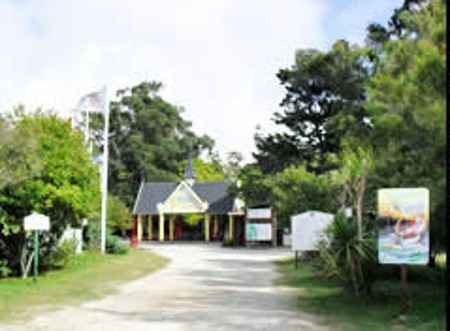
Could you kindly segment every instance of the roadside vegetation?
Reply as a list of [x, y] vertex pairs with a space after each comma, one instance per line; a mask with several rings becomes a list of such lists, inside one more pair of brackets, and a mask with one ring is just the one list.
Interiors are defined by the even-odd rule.
[[[394, 10], [387, 24], [374, 23], [368, 26], [365, 45], [352, 45], [345, 40], [337, 40], [328, 51], [301, 49], [297, 51], [295, 61], [291, 67], [279, 70], [277, 76], [285, 91], [281, 111], [274, 114], [274, 122], [279, 128], [279, 132], [267, 133], [258, 130], [254, 135], [257, 151], [254, 155], [256, 162], [244, 166], [238, 175], [242, 184], [237, 190], [246, 203], [269, 201], [277, 217], [279, 227], [290, 230], [290, 216], [313, 210], [335, 214], [333, 222], [323, 233], [324, 240], [317, 245], [317, 254], [305, 255], [297, 271], [292, 261], [279, 263], [283, 283], [299, 289], [299, 309], [312, 311], [323, 317], [324, 323], [360, 330], [380, 330], [400, 328], [433, 330], [446, 328], [445, 299], [445, 270], [447, 242], [446, 183], [446, 2], [441, 0], [405, 0], [402, 6]], [[430, 190], [430, 261], [428, 266], [408, 266], [408, 309], [406, 326], [399, 325], [401, 272], [398, 265], [381, 265], [378, 260], [377, 241], [381, 220], [377, 215], [377, 190], [385, 188], [423, 188]], [[346, 210], [351, 210], [351, 217], [344, 216]]]
[[425, 266], [408, 266], [407, 297], [407, 320], [405, 324], [401, 323], [398, 318], [401, 308], [401, 289], [400, 266], [386, 265], [378, 265], [376, 279], [373, 285], [373, 299], [369, 302], [363, 302], [352, 294], [346, 292], [339, 278], [330, 278], [319, 268], [314, 266], [314, 262], [306, 255], [302, 255], [297, 270], [293, 259], [277, 262], [277, 270], [282, 274], [276, 284], [296, 288], [298, 292], [298, 309], [313, 314], [321, 324], [332, 326], [346, 330], [446, 330], [446, 278], [444, 266], [432, 269]]
[[103, 254], [99, 252], [86, 252], [72, 257], [64, 268], [45, 272], [39, 275], [38, 284], [34, 283], [32, 277], [25, 280], [18, 278], [10, 278], [0, 279], [0, 322], [22, 322], [42, 312], [58, 309], [68, 305], [78, 304], [85, 301], [99, 298], [105, 295], [116, 293], [118, 284], [140, 278], [168, 265], [168, 259], [144, 250], [132, 248], [128, 254], [119, 255]]

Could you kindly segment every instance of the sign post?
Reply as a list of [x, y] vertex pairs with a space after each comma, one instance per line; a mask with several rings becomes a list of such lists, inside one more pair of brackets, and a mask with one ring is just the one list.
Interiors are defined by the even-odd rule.
[[406, 320], [407, 305], [406, 294], [406, 290], [407, 272], [406, 265], [404, 264], [402, 264], [401, 273], [402, 280], [401, 303], [401, 318], [402, 322], [405, 322]]
[[38, 275], [39, 251], [39, 230], [49, 230], [50, 224], [49, 217], [36, 213], [32, 213], [32, 214], [24, 218], [24, 226], [25, 230], [31, 230], [35, 231], [35, 236], [34, 259], [34, 282], [37, 283]]
[[35, 230], [35, 246], [34, 251], [35, 249], [34, 260], [34, 282], [37, 283], [38, 273], [38, 268], [39, 258], [38, 260], [39, 254], [39, 230]]
[[[378, 255], [379, 263], [384, 264], [397, 264], [401, 265], [401, 310], [400, 319], [403, 324], [406, 320], [407, 304], [406, 296], [407, 264], [420, 265], [426, 265], [429, 261], [429, 190], [425, 188], [391, 188], [378, 190], [378, 216], [381, 217], [378, 239]], [[393, 219], [394, 225], [391, 224]]]

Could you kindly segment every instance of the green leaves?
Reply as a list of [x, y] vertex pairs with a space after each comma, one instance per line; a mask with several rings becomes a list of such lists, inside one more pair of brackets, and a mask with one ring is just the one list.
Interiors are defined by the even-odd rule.
[[[110, 109], [110, 133], [109, 188], [112, 193], [117, 196], [129, 207], [133, 205], [137, 192], [142, 181], [177, 181], [179, 163], [186, 160], [190, 152], [194, 158], [204, 151], [210, 151], [215, 143], [209, 136], [197, 136], [191, 129], [191, 123], [182, 117], [183, 109], [163, 99], [159, 94], [162, 84], [158, 82], [143, 82], [135, 86], [117, 91], [118, 101], [111, 102]], [[95, 113], [91, 129], [97, 144], [101, 148], [103, 129], [103, 116]]]
[[[100, 194], [99, 188], [98, 169], [92, 164], [81, 134], [77, 131], [72, 129], [70, 124], [54, 115], [38, 112], [28, 115], [21, 113], [15, 113], [8, 128], [8, 135], [16, 137], [17, 141], [10, 141], [16, 154], [10, 154], [8, 159], [0, 158], [0, 169], [4, 169], [5, 163], [10, 170], [8, 176], [21, 180], [9, 180], [0, 189], [0, 242], [6, 247], [0, 251], [0, 259], [7, 256], [11, 268], [17, 274], [21, 264], [20, 260], [26, 253], [27, 240], [23, 228], [23, 217], [34, 211], [48, 215], [51, 220], [51, 230], [43, 235], [46, 239], [43, 245], [43, 255], [48, 254], [64, 230], [69, 225], [79, 225], [81, 219], [87, 215], [87, 206], [90, 201]], [[10, 166], [16, 162], [25, 162], [28, 166], [21, 168]], [[8, 147], [0, 145], [0, 154], [6, 151]], [[0, 133], [0, 140], [5, 138]], [[15, 145], [23, 142], [23, 146]], [[31, 147], [25, 151], [20, 149]]]
[[281, 170], [290, 165], [307, 165], [309, 169], [318, 173], [324, 173], [333, 167], [327, 163], [327, 154], [332, 153], [339, 153], [341, 149], [341, 140], [346, 136], [350, 135], [360, 138], [366, 136], [371, 126], [365, 121], [368, 114], [363, 105], [366, 95], [366, 86], [369, 75], [369, 71], [363, 50], [351, 46], [344, 40], [339, 40], [333, 46], [330, 52], [321, 52], [313, 50], [299, 50], [296, 55], [296, 62], [291, 68], [279, 70], [277, 76], [286, 90], [286, 94], [280, 105], [285, 108], [282, 113], [274, 113], [274, 123], [287, 129], [283, 134], [256, 135], [255, 140], [258, 151], [254, 155], [264, 173], [273, 173]]
[[431, 224], [432, 244], [437, 247], [446, 245], [446, 221], [440, 208], [446, 204], [445, 191], [441, 183], [446, 175], [445, 153], [446, 147], [446, 41], [446, 5], [444, 1], [432, 0], [419, 9], [412, 9], [405, 6], [396, 12], [395, 16], [391, 22], [396, 24], [396, 30], [402, 37], [390, 39], [385, 42], [381, 51], [381, 64], [372, 80], [369, 90], [369, 103], [367, 108], [371, 110], [373, 129], [370, 144], [374, 146], [376, 155], [375, 171], [382, 180], [379, 184], [385, 187], [428, 187], [431, 191], [431, 214], [435, 215]]

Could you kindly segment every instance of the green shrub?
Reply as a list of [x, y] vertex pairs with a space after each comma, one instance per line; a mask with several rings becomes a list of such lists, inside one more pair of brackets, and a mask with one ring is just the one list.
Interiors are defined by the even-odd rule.
[[375, 278], [375, 269], [377, 265], [377, 253], [375, 232], [371, 229], [363, 229], [363, 234], [362, 239], [358, 239], [358, 231], [357, 220], [353, 218], [347, 219], [339, 213], [325, 231], [325, 239], [320, 245], [320, 254], [329, 277], [336, 277], [342, 280], [345, 288], [349, 292], [357, 296], [365, 298], [370, 298], [372, 294], [372, 288]]
[[109, 254], [125, 254], [129, 252], [129, 245], [124, 243], [121, 243], [118, 236], [116, 236], [108, 234], [106, 237], [106, 241], [105, 245], [106, 251]]
[[[100, 250], [101, 246], [101, 226], [100, 222], [92, 221], [90, 221], [85, 228], [83, 238], [84, 238], [83, 243], [84, 248], [88, 250]], [[107, 235], [109, 231], [107, 229]]]
[[222, 246], [225, 247], [230, 247], [234, 246], [233, 240], [229, 238], [225, 238], [224, 240], [223, 238]]
[[50, 253], [47, 258], [43, 262], [43, 267], [46, 269], [56, 269], [63, 268], [69, 265], [72, 261], [75, 254], [76, 243], [76, 239], [67, 239], [57, 245]]
[[12, 271], [10, 270], [12, 269], [8, 268], [8, 261], [6, 260], [0, 260], [0, 278], [2, 277], [6, 277], [10, 275]]

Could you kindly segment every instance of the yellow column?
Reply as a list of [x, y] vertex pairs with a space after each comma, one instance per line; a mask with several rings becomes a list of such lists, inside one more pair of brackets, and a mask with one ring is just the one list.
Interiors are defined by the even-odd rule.
[[149, 215], [148, 218], [149, 216], [148, 223], [148, 236], [149, 240], [151, 240], [153, 236], [153, 215]]
[[142, 231], [143, 229], [142, 224], [143, 226], [142, 221], [142, 215], [138, 215], [137, 234], [137, 238], [139, 242], [142, 240]]
[[207, 212], [205, 215], [205, 242], [209, 242], [210, 240], [210, 216]]
[[174, 216], [172, 213], [169, 217], [169, 240], [172, 241], [174, 240]]
[[229, 238], [232, 239], [234, 238], [233, 217], [233, 216], [231, 213], [229, 216]]
[[159, 215], [159, 241], [163, 242], [164, 240], [164, 215], [165, 214], [161, 213]]

